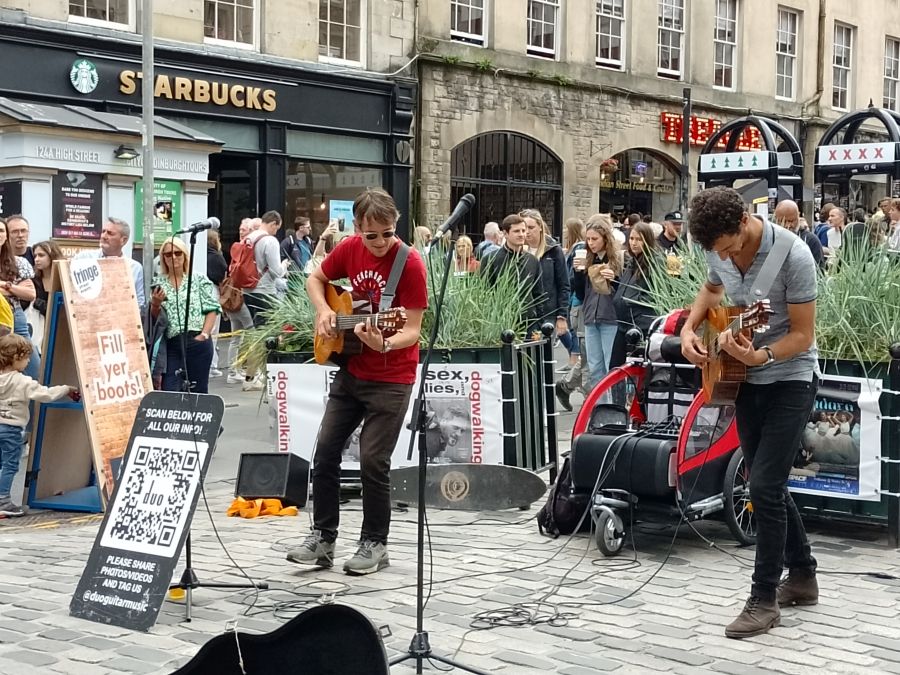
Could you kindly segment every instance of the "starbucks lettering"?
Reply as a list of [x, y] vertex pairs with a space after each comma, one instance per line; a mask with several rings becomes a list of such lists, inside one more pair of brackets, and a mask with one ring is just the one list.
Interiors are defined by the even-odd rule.
[[[239, 109], [258, 110], [270, 112], [275, 111], [277, 106], [276, 91], [248, 85], [213, 81], [160, 74], [155, 77], [154, 96], [159, 98], [225, 106], [229, 105]], [[129, 95], [137, 94], [139, 90], [138, 81], [142, 79], [142, 73], [134, 70], [122, 70], [119, 75], [119, 89], [122, 94]]]

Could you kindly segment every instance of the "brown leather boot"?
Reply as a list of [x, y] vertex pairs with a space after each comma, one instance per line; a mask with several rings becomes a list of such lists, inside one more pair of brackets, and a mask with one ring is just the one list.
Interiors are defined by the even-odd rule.
[[737, 618], [725, 628], [726, 637], [736, 639], [742, 639], [766, 633], [772, 628], [780, 625], [780, 611], [776, 601], [765, 601], [756, 596], [751, 596], [746, 602], [743, 610]]
[[777, 602], [780, 607], [817, 605], [819, 592], [816, 576], [802, 573], [789, 571], [788, 575], [781, 581], [777, 589]]

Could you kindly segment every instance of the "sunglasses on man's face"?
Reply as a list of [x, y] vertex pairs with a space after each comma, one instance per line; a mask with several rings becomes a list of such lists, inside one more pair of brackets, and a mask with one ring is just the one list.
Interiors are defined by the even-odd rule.
[[373, 241], [380, 237], [386, 240], [392, 238], [395, 234], [395, 230], [390, 230], [382, 233], [372, 232], [362, 232], [363, 236], [368, 240]]

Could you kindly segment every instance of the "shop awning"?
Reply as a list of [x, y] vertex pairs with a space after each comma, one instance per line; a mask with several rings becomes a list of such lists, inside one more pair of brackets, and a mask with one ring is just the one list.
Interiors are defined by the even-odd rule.
[[[141, 117], [124, 114], [103, 112], [79, 106], [42, 104], [19, 101], [0, 96], [0, 115], [20, 123], [54, 127], [78, 129], [83, 131], [141, 136]], [[155, 137], [174, 140], [207, 143], [221, 145], [222, 141], [184, 125], [174, 122], [163, 117], [155, 116], [154, 123]]]

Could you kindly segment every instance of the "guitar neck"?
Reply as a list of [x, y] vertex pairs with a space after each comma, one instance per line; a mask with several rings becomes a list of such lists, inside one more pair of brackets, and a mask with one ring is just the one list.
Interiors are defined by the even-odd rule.
[[359, 323], [374, 323], [377, 327], [382, 317], [381, 313], [375, 314], [364, 314], [338, 315], [336, 319], [336, 330], [351, 330]]

